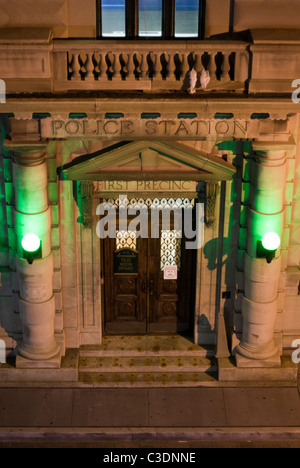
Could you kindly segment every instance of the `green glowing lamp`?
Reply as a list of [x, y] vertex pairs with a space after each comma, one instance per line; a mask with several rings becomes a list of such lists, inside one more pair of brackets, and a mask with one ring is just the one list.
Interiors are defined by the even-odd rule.
[[278, 234], [274, 232], [270, 232], [266, 234], [265, 234], [262, 240], [262, 244], [265, 249], [269, 251], [276, 251], [279, 247], [281, 243], [281, 240]]
[[34, 233], [28, 233], [22, 238], [22, 242], [21, 242], [23, 250], [23, 258], [27, 260], [29, 264], [32, 264], [34, 260], [42, 257], [42, 243], [39, 237]]
[[277, 250], [280, 246], [281, 242], [280, 236], [277, 233], [273, 232], [268, 232], [263, 236], [262, 241], [258, 241], [257, 244], [257, 257], [260, 258], [266, 258], [268, 263], [271, 263], [275, 256]]

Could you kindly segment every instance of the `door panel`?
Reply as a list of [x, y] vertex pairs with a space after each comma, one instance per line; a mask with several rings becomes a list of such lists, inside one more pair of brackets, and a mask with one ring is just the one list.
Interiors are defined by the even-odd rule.
[[[184, 249], [184, 239], [174, 237], [174, 231], [165, 232], [160, 229], [160, 237], [156, 239], [146, 239], [140, 238], [127, 242], [123, 239], [104, 239], [105, 274], [105, 334], [111, 334], [175, 333], [188, 330], [190, 326], [192, 267], [192, 251]], [[164, 279], [164, 265], [178, 265], [177, 279]], [[136, 256], [137, 261], [132, 267], [130, 256]], [[128, 233], [128, 237], [133, 235]]]
[[[105, 272], [105, 330], [107, 334], [147, 333], [147, 317], [146, 313], [147, 305], [146, 273], [147, 263], [147, 239], [136, 239], [136, 244], [129, 247], [123, 242], [118, 243], [118, 239], [111, 239], [107, 238], [104, 242]], [[129, 273], [132, 261], [129, 254], [128, 254], [131, 249], [136, 262], [132, 268], [133, 273]], [[124, 253], [121, 259], [116, 260], [116, 256], [120, 255]], [[126, 273], [122, 273], [125, 269]]]
[[[184, 250], [184, 239], [178, 236], [180, 232], [160, 230], [160, 238], [152, 240], [152, 245], [154, 260], [152, 273], [155, 289], [150, 306], [151, 307], [150, 322], [150, 331], [155, 332], [173, 333], [188, 330], [190, 326], [190, 301], [184, 302], [186, 288], [191, 292], [191, 279], [190, 272], [186, 270], [186, 263], [185, 258], [189, 253]], [[177, 266], [177, 279], [164, 279], [164, 266]]]

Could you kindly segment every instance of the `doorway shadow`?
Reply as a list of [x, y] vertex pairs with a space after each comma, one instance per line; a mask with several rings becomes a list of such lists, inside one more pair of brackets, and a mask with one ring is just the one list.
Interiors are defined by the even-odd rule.
[[[226, 152], [227, 148], [236, 155], [233, 161], [236, 171], [231, 184], [231, 191], [226, 203], [230, 203], [229, 215], [225, 216], [225, 199], [228, 188], [221, 191], [221, 199], [219, 217], [220, 220], [218, 238], [214, 238], [208, 241], [203, 247], [203, 253], [207, 263], [207, 268], [211, 271], [217, 270], [215, 302], [215, 324], [216, 332], [220, 311], [224, 313], [225, 326], [228, 348], [232, 354], [233, 348], [233, 336], [235, 332], [235, 301], [237, 281], [237, 272], [239, 268], [239, 244], [240, 226], [243, 164], [244, 142], [224, 142], [218, 147]], [[226, 231], [226, 237], [223, 236]]]
[[[211, 271], [215, 270], [218, 266], [219, 265], [218, 252], [219, 244], [219, 240], [218, 238], [214, 238], [206, 243], [203, 248], [203, 252], [206, 260], [207, 260], [207, 268]], [[220, 262], [220, 266], [222, 267], [227, 264], [226, 263], [228, 259], [229, 239], [230, 238], [224, 238], [223, 241], [223, 251], [222, 262]]]
[[[207, 267], [209, 271], [213, 271], [217, 270], [216, 281], [217, 282], [215, 290], [215, 329], [213, 329], [207, 317], [202, 314], [199, 319], [199, 324], [201, 324], [201, 329], [208, 333], [213, 331], [218, 332], [217, 327], [219, 314], [221, 310], [221, 307], [224, 307], [224, 316], [228, 349], [231, 349], [233, 328], [233, 294], [229, 285], [228, 268], [232, 251], [230, 244], [230, 239], [228, 237], [223, 238], [222, 249], [222, 255], [219, 251], [220, 247], [220, 240], [217, 238], [212, 239], [205, 244], [203, 248], [203, 253], [207, 263]], [[225, 270], [225, 280], [226, 288], [223, 289], [221, 282]], [[223, 306], [220, 302], [225, 299]]]

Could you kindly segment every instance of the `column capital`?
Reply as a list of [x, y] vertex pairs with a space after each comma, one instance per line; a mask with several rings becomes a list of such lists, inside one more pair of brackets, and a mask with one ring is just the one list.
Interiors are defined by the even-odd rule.
[[45, 158], [45, 152], [48, 145], [48, 141], [17, 141], [5, 139], [4, 144], [6, 149], [13, 152], [13, 157], [14, 161], [18, 164], [32, 166], [40, 164]]
[[38, 119], [28, 118], [20, 118], [10, 117], [10, 131], [9, 138], [4, 141], [5, 148], [13, 152], [13, 158], [17, 164], [30, 166], [39, 164], [44, 159], [44, 155], [48, 142], [41, 139], [40, 128], [40, 123]]
[[289, 140], [285, 142], [281, 141], [268, 141], [260, 139], [256, 139], [251, 142], [252, 147], [254, 152], [258, 151], [273, 152], [291, 151], [295, 151], [296, 149], [296, 143], [293, 137], [291, 136]]
[[287, 144], [275, 142], [255, 141], [251, 143], [250, 149], [244, 153], [249, 155], [251, 159], [257, 163], [262, 166], [272, 166], [272, 167], [284, 165], [288, 156], [295, 154], [296, 150], [296, 145], [287, 143]]

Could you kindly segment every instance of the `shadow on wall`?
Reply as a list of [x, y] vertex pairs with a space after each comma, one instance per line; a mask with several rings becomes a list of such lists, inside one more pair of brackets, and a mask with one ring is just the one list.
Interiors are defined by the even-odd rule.
[[[214, 238], [206, 243], [203, 248], [203, 251], [205, 258], [208, 261], [207, 268], [211, 271], [215, 270], [218, 266], [219, 265], [218, 254], [219, 240], [218, 238]], [[220, 265], [223, 267], [226, 263], [228, 259], [229, 238], [224, 238], [223, 241], [223, 251], [222, 264], [220, 261]]]
[[[217, 280], [215, 300], [215, 323], [217, 328], [220, 311], [224, 313], [226, 332], [229, 350], [232, 351], [233, 344], [233, 336], [235, 332], [235, 300], [237, 281], [238, 260], [239, 250], [240, 220], [241, 210], [242, 178], [243, 162], [244, 144], [248, 144], [241, 142], [223, 142], [218, 149], [233, 151], [231, 152], [236, 155], [233, 163], [237, 170], [232, 182], [229, 202], [230, 204], [229, 217], [224, 221], [229, 223], [227, 227], [226, 233], [229, 237], [224, 237], [224, 232], [222, 226], [220, 226], [218, 238], [214, 238], [206, 243], [203, 248], [203, 253], [207, 262], [207, 268], [211, 271], [216, 270], [217, 276]], [[221, 201], [221, 209], [218, 215], [221, 220], [225, 213], [225, 192]], [[211, 324], [205, 322], [205, 326], [211, 328]], [[222, 203], [224, 208], [222, 213]], [[241, 329], [236, 331], [240, 333]]]
[[[221, 301], [221, 296], [224, 301], [224, 316], [228, 348], [230, 351], [232, 348], [233, 320], [234, 320], [233, 313], [233, 301], [232, 294], [229, 283], [225, 279], [226, 286], [226, 290], [222, 292], [220, 283], [221, 279], [217, 280], [215, 296], [215, 330], [213, 330], [208, 319], [202, 314], [199, 319], [199, 324], [202, 330], [208, 333], [214, 332], [217, 333], [217, 327], [219, 314], [222, 306]], [[218, 251], [220, 242], [218, 238], [214, 238], [206, 243], [203, 249], [204, 256], [207, 261], [207, 268], [211, 271], [217, 270], [217, 279], [224, 266], [225, 268], [225, 278], [227, 277], [228, 265], [232, 259], [230, 258], [232, 253], [230, 249], [230, 238], [223, 238], [222, 260], [221, 257], [219, 259]]]

